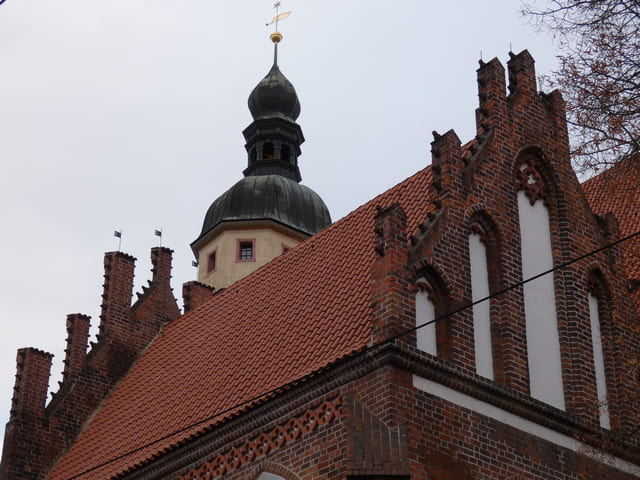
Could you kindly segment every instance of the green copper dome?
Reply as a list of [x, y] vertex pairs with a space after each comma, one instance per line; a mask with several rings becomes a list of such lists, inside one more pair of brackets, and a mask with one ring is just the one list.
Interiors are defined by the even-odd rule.
[[271, 69], [268, 73], [258, 84], [251, 93], [248, 100], [248, 107], [254, 119], [274, 117], [280, 116], [295, 121], [298, 117], [300, 113], [300, 104], [294, 87], [284, 75], [280, 71], [278, 65], [274, 63]]
[[254, 121], [243, 131], [248, 157], [247, 167], [243, 172], [245, 176], [213, 202], [206, 213], [201, 233], [194, 245], [222, 222], [233, 222], [270, 220], [308, 235], [314, 235], [332, 223], [329, 212], [319, 195], [309, 188], [299, 183], [301, 177], [298, 165], [298, 157], [301, 153], [300, 146], [304, 139], [300, 126], [295, 122], [300, 112], [300, 104], [294, 87], [280, 71], [277, 64], [277, 48], [276, 44], [273, 67], [251, 92], [247, 102]]
[[271, 220], [309, 235], [313, 235], [331, 224], [330, 214], [325, 204], [318, 194], [311, 189], [288, 178], [278, 175], [247, 176], [238, 182], [214, 201], [208, 210], [202, 228], [201, 237], [221, 223], [226, 222], [256, 220]]

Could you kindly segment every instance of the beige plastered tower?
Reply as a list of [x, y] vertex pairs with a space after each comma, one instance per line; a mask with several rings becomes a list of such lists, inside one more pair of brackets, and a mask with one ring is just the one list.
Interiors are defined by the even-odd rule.
[[271, 69], [249, 95], [248, 106], [254, 121], [243, 131], [248, 158], [248, 167], [243, 171], [244, 177], [214, 201], [206, 213], [201, 234], [191, 245], [198, 262], [198, 281], [218, 289], [227, 287], [332, 223], [329, 212], [319, 195], [309, 188], [300, 184], [301, 178], [298, 162], [304, 137], [296, 120], [300, 112], [300, 104], [294, 87], [279, 69], [277, 60], [278, 44], [282, 36], [276, 32], [271, 37], [274, 42], [274, 62]]

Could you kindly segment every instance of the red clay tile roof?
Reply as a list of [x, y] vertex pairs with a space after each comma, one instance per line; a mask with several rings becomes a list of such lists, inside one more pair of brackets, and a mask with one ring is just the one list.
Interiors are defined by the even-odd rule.
[[428, 167], [351, 213], [341, 220], [217, 295], [205, 305], [169, 324], [154, 341], [111, 395], [48, 478], [65, 480], [157, 440], [204, 419], [204, 423], [111, 462], [78, 478], [108, 478], [144, 462], [238, 412], [228, 409], [309, 374], [366, 346], [371, 336], [371, 267], [374, 260], [374, 219], [377, 206], [385, 207], [399, 201], [407, 215], [408, 234], [415, 233], [419, 223], [426, 221], [432, 170]]
[[[640, 155], [620, 163], [583, 183], [582, 187], [586, 197], [594, 213], [603, 215], [609, 212], [613, 212], [618, 223], [621, 238], [632, 234], [640, 230], [640, 189], [638, 185], [640, 178]], [[622, 244], [623, 260], [628, 278], [634, 280], [640, 281], [640, 237], [635, 238]], [[634, 295], [636, 304], [640, 310], [640, 291], [637, 290]]]

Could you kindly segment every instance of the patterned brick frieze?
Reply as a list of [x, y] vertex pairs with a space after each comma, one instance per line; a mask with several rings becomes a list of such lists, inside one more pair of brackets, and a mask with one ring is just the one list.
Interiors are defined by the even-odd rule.
[[332, 400], [323, 402], [316, 407], [308, 410], [300, 416], [295, 416], [271, 429], [247, 440], [240, 446], [234, 447], [225, 452], [213, 457], [198, 467], [191, 470], [182, 476], [178, 477], [178, 480], [208, 480], [220, 478], [226, 473], [232, 472], [238, 468], [266, 455], [271, 451], [278, 450], [286, 444], [295, 442], [305, 435], [329, 423], [336, 418], [342, 418], [345, 413], [344, 397], [340, 396]]

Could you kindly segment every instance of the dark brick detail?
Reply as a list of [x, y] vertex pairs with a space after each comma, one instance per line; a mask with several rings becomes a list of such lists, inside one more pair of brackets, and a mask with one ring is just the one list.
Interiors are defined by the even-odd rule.
[[173, 250], [166, 247], [155, 247], [151, 249], [152, 275], [152, 282], [161, 284], [166, 286], [170, 283], [172, 264], [172, 256]]
[[399, 204], [394, 204], [386, 208], [378, 208], [378, 213], [375, 219], [376, 244], [375, 248], [378, 255], [372, 267], [372, 289], [373, 327], [372, 342], [379, 342], [396, 334], [410, 326], [406, 321], [406, 311], [412, 303], [408, 288], [409, 284], [406, 268], [407, 257], [406, 216]]
[[342, 418], [345, 414], [344, 398], [338, 397], [332, 401], [328, 400], [315, 407], [306, 411], [300, 416], [295, 416], [265, 432], [261, 433], [253, 438], [247, 440], [241, 445], [233, 447], [226, 452], [218, 455], [182, 476], [178, 480], [216, 479], [256, 460], [268, 455], [270, 451], [279, 450], [287, 445], [301, 440], [306, 435], [311, 433], [317, 428], [323, 427], [335, 419]]
[[445, 207], [448, 199], [460, 189], [462, 180], [462, 170], [463, 166], [461, 144], [460, 140], [454, 130], [450, 130], [443, 135], [433, 132], [434, 139], [431, 144], [432, 160], [432, 167], [434, 170], [434, 185], [438, 185], [439, 200]]
[[531, 206], [535, 204], [537, 200], [542, 200], [547, 204], [544, 188], [544, 184], [542, 179], [536, 168], [536, 163], [535, 156], [529, 155], [522, 159], [522, 163], [519, 168], [516, 174], [517, 180], [517, 190], [523, 190], [529, 199]]
[[110, 252], [105, 254], [104, 265], [105, 269], [100, 321], [98, 340], [100, 341], [104, 335], [115, 339], [126, 336], [126, 327], [128, 323], [131, 305], [135, 264], [136, 258], [121, 252]]
[[512, 95], [516, 94], [532, 96], [537, 95], [537, 90], [535, 68], [535, 61], [527, 50], [525, 50], [518, 54], [509, 53], [510, 59], [508, 63], [509, 91]]
[[215, 288], [196, 281], [191, 281], [183, 284], [182, 294], [185, 314], [197, 308], [201, 305], [205, 303], [215, 295]]
[[[611, 243], [622, 237], [621, 236], [617, 219], [613, 213], [610, 212], [601, 216], [596, 215], [597, 222], [601, 230], [601, 233], [606, 243]], [[611, 263], [618, 264], [622, 261], [622, 247], [619, 243], [605, 252]]]
[[497, 58], [493, 58], [489, 63], [480, 62], [480, 67], [477, 71], [477, 75], [479, 106], [476, 112], [476, 117], [477, 131], [478, 135], [483, 135], [492, 130], [497, 128], [501, 128], [503, 121], [506, 116], [506, 93], [505, 70], [503, 66]]
[[67, 340], [65, 352], [66, 354], [64, 362], [63, 382], [69, 382], [76, 377], [84, 365], [87, 353], [90, 323], [90, 317], [82, 314], [71, 314], [67, 316]]
[[48, 449], [41, 433], [45, 423], [45, 406], [52, 358], [51, 354], [32, 348], [24, 348], [17, 351], [17, 370], [9, 422], [6, 426], [2, 459], [0, 466], [0, 480], [11, 480], [15, 478], [29, 480], [35, 480], [47, 466], [50, 459], [46, 456]]
[[156, 247], [151, 249], [152, 272], [153, 276], [147, 287], [143, 287], [143, 293], [138, 295], [138, 299], [131, 308], [132, 321], [141, 326], [132, 336], [130, 331], [127, 340], [136, 352], [142, 351], [153, 337], [164, 325], [180, 316], [180, 312], [170, 284], [172, 255], [173, 251], [164, 247]]
[[17, 366], [16, 380], [13, 396], [10, 421], [16, 418], [22, 417], [26, 419], [39, 418], [43, 416], [47, 395], [51, 365], [53, 355], [34, 348], [23, 348], [18, 350], [16, 362]]
[[405, 427], [401, 425], [391, 428], [375, 415], [361, 402], [350, 395], [347, 402], [348, 414], [345, 421], [349, 441], [346, 470], [348, 476], [363, 476], [369, 478], [373, 476], [408, 476], [410, 472], [408, 450], [408, 435]]
[[87, 344], [89, 329], [89, 316], [74, 313], [67, 317], [67, 344], [63, 376], [59, 389], [47, 405], [46, 400], [52, 355], [32, 348], [18, 350], [16, 383], [10, 420], [6, 430], [0, 474], [0, 480], [38, 480], [43, 478], [64, 451], [73, 443], [85, 424], [142, 352], [166, 323], [178, 317], [180, 313], [170, 285], [171, 257], [172, 251], [166, 248], [154, 248], [151, 253], [153, 278], [133, 306], [131, 304], [135, 258], [121, 252], [106, 252], [104, 262], [105, 270], [102, 309], [98, 340], [87, 354]]

